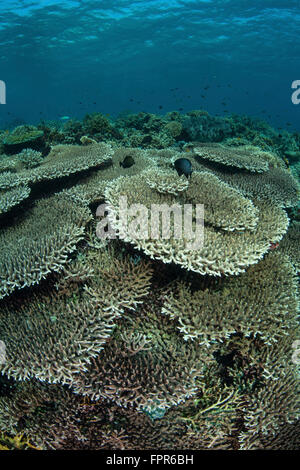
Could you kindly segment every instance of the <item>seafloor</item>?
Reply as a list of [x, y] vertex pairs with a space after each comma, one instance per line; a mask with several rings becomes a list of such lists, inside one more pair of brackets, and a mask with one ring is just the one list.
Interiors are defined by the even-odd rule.
[[[300, 441], [299, 414], [299, 379], [297, 375], [300, 360], [298, 283], [300, 215], [299, 211], [300, 133], [274, 129], [264, 122], [245, 116], [214, 117], [201, 109], [184, 114], [174, 111], [163, 116], [148, 113], [124, 114], [114, 120], [100, 113], [88, 114], [82, 121], [44, 122], [34, 126], [21, 123], [13, 129], [0, 131], [0, 342], [0, 449], [233, 449], [298, 449]], [[204, 244], [198, 248], [187, 246], [188, 236], [175, 237], [175, 216], [170, 218], [169, 236], [162, 237], [163, 226], [158, 221], [156, 236], [150, 230], [150, 214], [154, 204], [166, 207], [204, 205]], [[132, 207], [148, 210], [146, 219], [131, 211]], [[119, 198], [127, 203], [126, 218]], [[198, 220], [192, 211], [192, 223], [195, 230]], [[187, 161], [191, 171], [185, 172]]]

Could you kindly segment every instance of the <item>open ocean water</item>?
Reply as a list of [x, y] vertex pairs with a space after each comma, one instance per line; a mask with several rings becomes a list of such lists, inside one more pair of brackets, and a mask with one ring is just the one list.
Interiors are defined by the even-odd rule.
[[300, 0], [103, 0], [1, 0], [0, 5], [0, 450], [102, 450], [98, 464], [140, 467], [145, 464], [203, 464], [201, 451], [278, 450], [297, 451], [300, 445], [299, 371], [300, 355], [299, 308], [300, 236]]
[[0, 42], [1, 78], [7, 84], [7, 105], [1, 108], [1, 122], [7, 125], [17, 119], [35, 123], [42, 119], [55, 119], [65, 115], [81, 118], [86, 112], [98, 111], [115, 115], [125, 110], [161, 113], [180, 108], [185, 111], [202, 108], [213, 114], [223, 112], [246, 114], [263, 118], [275, 126], [286, 126], [288, 122], [294, 130], [299, 130], [299, 107], [293, 105], [291, 83], [299, 78], [300, 44], [299, 40], [300, 14], [298, 1], [272, 0], [259, 1], [227, 0], [165, 1], [161, 0], [139, 1], [103, 1], [5, 0], [0, 6]]

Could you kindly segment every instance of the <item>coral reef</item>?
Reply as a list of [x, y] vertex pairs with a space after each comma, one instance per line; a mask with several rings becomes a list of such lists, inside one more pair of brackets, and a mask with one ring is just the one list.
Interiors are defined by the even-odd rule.
[[34, 126], [28, 125], [22, 125], [17, 127], [11, 132], [3, 136], [2, 141], [4, 147], [4, 151], [8, 153], [16, 153], [24, 148], [42, 148], [43, 144], [42, 140], [44, 135], [43, 131], [38, 129]]
[[16, 289], [32, 286], [40, 281], [53, 271], [59, 272], [68, 261], [68, 255], [76, 250], [76, 245], [83, 237], [85, 224], [92, 218], [89, 209], [76, 205], [63, 196], [52, 196], [48, 198], [39, 200], [33, 207], [19, 217], [17, 223], [0, 229], [0, 241], [2, 248], [0, 262], [0, 298], [8, 295]]
[[[278, 340], [280, 336], [285, 334], [285, 329], [297, 328], [297, 280], [289, 259], [281, 254], [274, 252], [265, 257], [260, 263], [247, 269], [247, 273], [235, 278], [230, 278], [211, 286], [199, 286], [197, 290], [184, 283], [179, 283], [174, 292], [170, 292], [162, 310], [166, 314], [179, 322], [178, 330], [183, 334], [185, 339], [191, 339], [209, 346], [228, 337], [233, 334], [241, 333], [246, 337], [252, 335], [259, 335], [268, 344]], [[281, 319], [284, 315], [285, 321], [281, 324]]]
[[[215, 117], [200, 109], [182, 114], [176, 111], [161, 116], [149, 113], [124, 114], [115, 119], [100, 113], [87, 114], [82, 121], [71, 119], [66, 123], [42, 122], [36, 127], [23, 125], [12, 131], [0, 133], [0, 348], [0, 449], [197, 450], [299, 449], [299, 284], [299, 159], [300, 135], [284, 131], [280, 133], [264, 122], [245, 116]], [[189, 178], [177, 174], [175, 161], [188, 158], [190, 166]]]
[[13, 207], [17, 206], [18, 205], [24, 200], [28, 198], [30, 194], [30, 188], [25, 185], [21, 185], [14, 188], [6, 190], [7, 191], [0, 191], [0, 215], [7, 212]]
[[[258, 262], [269, 249], [271, 243], [278, 243], [286, 232], [288, 225], [288, 219], [286, 214], [280, 207], [261, 203], [257, 201], [255, 208], [251, 201], [244, 199], [242, 195], [209, 174], [202, 172], [194, 175], [188, 189], [175, 197], [168, 193], [163, 194], [149, 187], [144, 174], [131, 177], [119, 177], [108, 186], [105, 192], [105, 198], [109, 205], [109, 216], [112, 225], [122, 239], [133, 244], [152, 258], [159, 259], [166, 263], [175, 263], [189, 270], [203, 274], [217, 275], [226, 274], [238, 274], [245, 271], [245, 268]], [[164, 204], [170, 206], [186, 204], [204, 204], [206, 209], [205, 214], [205, 242], [203, 246], [197, 249], [190, 245], [195, 239], [195, 226], [191, 233], [180, 237], [184, 232], [181, 217], [179, 222], [175, 220], [169, 227], [170, 232], [169, 237], [165, 237], [160, 226], [155, 227], [160, 236], [151, 237], [154, 225], [158, 223], [146, 214], [146, 220], [136, 222], [134, 217], [121, 217], [121, 212], [125, 210], [119, 203], [121, 197], [126, 197], [126, 205], [141, 204], [150, 212], [152, 203], [163, 208]], [[228, 209], [228, 201], [230, 201], [229, 212], [232, 222], [224, 214]], [[176, 235], [179, 228], [180, 235]]]
[[204, 144], [200, 146], [194, 145], [194, 153], [202, 159], [207, 159], [213, 162], [219, 163], [226, 166], [245, 169], [254, 172], [264, 172], [269, 168], [267, 160], [265, 156], [266, 152], [260, 151], [262, 150], [257, 147], [245, 145], [234, 148], [229, 148], [221, 144]]

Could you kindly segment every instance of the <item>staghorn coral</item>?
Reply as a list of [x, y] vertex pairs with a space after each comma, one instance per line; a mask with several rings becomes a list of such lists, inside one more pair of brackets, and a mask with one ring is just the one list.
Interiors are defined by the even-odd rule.
[[189, 185], [188, 179], [183, 175], [180, 178], [174, 171], [170, 170], [168, 171], [155, 168], [151, 168], [143, 172], [143, 177], [144, 175], [146, 183], [150, 188], [154, 189], [160, 193], [166, 193], [176, 195], [181, 192], [186, 190]]
[[286, 234], [283, 238], [278, 249], [289, 256], [295, 268], [299, 273], [300, 269], [300, 242], [299, 244], [300, 238], [300, 222], [294, 220], [290, 225], [288, 230]]
[[5, 191], [0, 191], [0, 215], [7, 212], [13, 207], [17, 206], [18, 205], [24, 200], [28, 198], [30, 194], [30, 190], [29, 186], [21, 185]]
[[209, 360], [208, 356], [204, 357], [197, 345], [187, 344], [168, 320], [157, 312], [159, 304], [152, 297], [137, 310], [135, 316], [120, 324], [102, 352], [92, 363], [87, 372], [79, 375], [73, 383], [74, 391], [79, 394], [86, 395], [94, 399], [106, 398], [123, 407], [132, 407], [153, 413], [156, 408], [161, 410], [176, 405], [197, 392], [197, 381], [202, 372], [205, 365]]
[[16, 156], [26, 169], [34, 168], [40, 165], [43, 161], [42, 153], [35, 150], [29, 148], [25, 148]]
[[[125, 209], [133, 204], [142, 204], [150, 211], [153, 204], [171, 206], [175, 204], [185, 204], [189, 202], [207, 204], [202, 198], [200, 189], [197, 197], [193, 191], [189, 198], [190, 185], [187, 191], [179, 194], [176, 198], [169, 194], [161, 194], [151, 188], [145, 183], [143, 175], [137, 175], [130, 178], [122, 177], [110, 183], [105, 192], [105, 197], [109, 207], [109, 214], [111, 225], [122, 239], [133, 244], [152, 258], [160, 259], [165, 263], [173, 262], [187, 269], [203, 274], [217, 275], [226, 274], [238, 274], [245, 271], [246, 266], [257, 263], [270, 248], [270, 243], [277, 243], [286, 232], [288, 225], [288, 219], [284, 211], [277, 207], [257, 202], [256, 206], [259, 210], [259, 216], [255, 230], [253, 227], [257, 213], [251, 202], [244, 201], [244, 213], [239, 206], [242, 196], [235, 192], [236, 199], [232, 201], [230, 215], [235, 209], [237, 214], [233, 221], [237, 230], [231, 231], [219, 230], [221, 214], [214, 216], [214, 205], [208, 201], [208, 210], [204, 218], [208, 220], [204, 231], [205, 241], [202, 247], [187, 246], [187, 242], [195, 241], [195, 233], [198, 237], [200, 232], [196, 232], [193, 225], [193, 233], [186, 234], [177, 220], [172, 224], [166, 238], [161, 230], [149, 216], [149, 212], [142, 215], [143, 220], [129, 216]], [[217, 198], [217, 190], [223, 195], [224, 187], [221, 183], [213, 181], [215, 192], [212, 197]], [[251, 222], [251, 230], [239, 230], [247, 220]], [[121, 196], [126, 198], [126, 208], [119, 204]], [[158, 230], [158, 236], [152, 237], [153, 227]], [[203, 178], [207, 179], [207, 175], [199, 174], [199, 179]], [[223, 212], [223, 220], [226, 208], [219, 205]], [[232, 194], [232, 189], [228, 187], [229, 195]], [[179, 229], [180, 236], [174, 231]]]
[[[284, 424], [278, 427], [277, 431], [275, 436], [271, 434], [267, 436], [261, 436], [259, 444], [260, 444], [260, 448], [267, 450], [291, 450], [298, 451], [299, 447], [300, 437], [300, 420], [298, 420], [294, 423], [290, 424]], [[257, 438], [257, 435], [252, 436]]]
[[52, 288], [47, 291], [47, 295], [32, 293], [28, 296], [16, 297], [1, 303], [0, 310], [0, 336], [6, 347], [6, 355], [5, 362], [0, 368], [3, 373], [18, 380], [26, 380], [32, 377], [52, 383], [71, 383], [74, 375], [85, 369], [91, 358], [99, 353], [114, 327], [114, 321], [115, 315], [103, 305], [85, 298], [79, 298], [60, 295]]
[[0, 174], [4, 172], [7, 172], [7, 175], [9, 172], [13, 172], [17, 171], [19, 165], [19, 161], [18, 158], [7, 155], [1, 155], [0, 162]]
[[[288, 424], [297, 418], [297, 386], [292, 369], [293, 342], [298, 336], [295, 274], [285, 253], [291, 255], [292, 248], [284, 250], [288, 218], [281, 208], [295, 200], [297, 195], [287, 171], [274, 173], [272, 167], [282, 167], [266, 156], [270, 170], [257, 174], [233, 168], [220, 171], [215, 163], [192, 161], [194, 174], [181, 186], [171, 163], [186, 154], [177, 151], [182, 144], [178, 141], [178, 147], [161, 150], [115, 147], [106, 162], [80, 174], [75, 178], [66, 178], [59, 183], [69, 187], [58, 195], [34, 203], [42, 186], [32, 189], [32, 207], [20, 215], [22, 219], [2, 218], [7, 225], [1, 230], [1, 244], [4, 248], [2, 270], [11, 294], [0, 302], [0, 340], [3, 333], [9, 350], [6, 372], [0, 381], [0, 428], [14, 436], [22, 431], [25, 440], [44, 449], [208, 449], [297, 448], [297, 424]], [[129, 241], [157, 260], [149, 262], [142, 252], [138, 253], [119, 241], [108, 241], [96, 238], [96, 219], [84, 229], [92, 216], [86, 206], [103, 200], [107, 191], [118, 216], [118, 195], [126, 195], [129, 204], [142, 203], [149, 207], [154, 203], [205, 204], [205, 250], [187, 250], [175, 240], [148, 240], [149, 244], [132, 237]], [[74, 230], [80, 230], [80, 244], [51, 264], [51, 270], [60, 271], [42, 280], [38, 277], [44, 270], [44, 247], [48, 248], [48, 234], [56, 235], [73, 225], [64, 240], [53, 243], [60, 249], [73, 240]], [[145, 146], [162, 145], [165, 120], [144, 116], [143, 128], [140, 132]], [[23, 170], [14, 165], [2, 167], [6, 172], [1, 181], [5, 190], [19, 188]], [[193, 319], [197, 338], [187, 341], [175, 315], [176, 307]], [[54, 149], [46, 165], [55, 167], [61, 156], [67, 167], [72, 147], [64, 146], [62, 150]], [[24, 379], [24, 370], [40, 380], [13, 381], [10, 388], [1, 384], [7, 376]], [[161, 307], [178, 301], [177, 285], [182, 287], [181, 303], [172, 308], [172, 315], [161, 314]], [[19, 292], [9, 281], [25, 278], [30, 286]], [[50, 382], [60, 380], [74, 386], [76, 395], [60, 384], [41, 383], [40, 379]], [[133, 156], [135, 164], [128, 169], [119, 165], [128, 154]], [[237, 274], [248, 269], [238, 277], [224, 279], [223, 274]], [[219, 278], [197, 275], [193, 270], [206, 274], [219, 274]], [[180, 114], [172, 117], [181, 124]], [[24, 260], [20, 249], [25, 244]], [[12, 256], [5, 265], [8, 251]], [[250, 131], [247, 141], [253, 142]], [[32, 286], [32, 279], [40, 285]], [[211, 317], [207, 311], [211, 304]]]
[[250, 200], [245, 198], [236, 190], [225, 184], [213, 175], [207, 172], [195, 173], [191, 181], [188, 189], [185, 194], [186, 203], [203, 204], [205, 212], [205, 222], [215, 227], [218, 227], [226, 231], [233, 231], [254, 230], [259, 220], [259, 211]]
[[237, 171], [221, 170], [211, 165], [195, 162], [195, 169], [202, 171], [209, 171], [213, 173], [220, 179], [239, 191], [246, 197], [268, 201], [281, 207], [286, 208], [293, 207], [297, 205], [299, 198], [300, 184], [293, 176], [291, 172], [286, 169], [278, 167], [271, 168], [263, 173], [254, 173]]
[[107, 144], [101, 143], [87, 146], [69, 145], [58, 145], [54, 146], [49, 154], [43, 158], [43, 162], [38, 167], [21, 171], [15, 174], [3, 173], [0, 176], [0, 189], [4, 189], [22, 184], [33, 185], [40, 182], [62, 178], [74, 174], [79, 173], [92, 168], [102, 167], [106, 163], [110, 163], [112, 152], [111, 146]]
[[274, 252], [265, 257], [263, 261], [247, 269], [247, 273], [236, 278], [226, 279], [214, 286], [201, 288], [201, 281], [198, 289], [192, 291], [190, 286], [180, 282], [175, 292], [170, 292], [161, 312], [178, 321], [178, 328], [185, 338], [195, 340], [201, 344], [209, 346], [228, 337], [234, 333], [243, 333], [246, 337], [252, 335], [258, 335], [268, 344], [275, 342], [289, 330], [297, 327], [298, 304], [297, 295], [297, 280], [293, 269], [287, 257], [279, 253]]
[[257, 147], [246, 145], [235, 147], [228, 147], [222, 144], [216, 144], [212, 143], [210, 144], [203, 144], [200, 146], [194, 143], [194, 152], [200, 159], [204, 159], [227, 166], [237, 168], [245, 169], [254, 172], [262, 172], [267, 171], [269, 167], [267, 158], [264, 154], [268, 154]]
[[[84, 178], [77, 184], [64, 191], [76, 202], [85, 201], [86, 204], [99, 202], [104, 200], [104, 192], [109, 183], [120, 176], [121, 173], [129, 176], [137, 174], [146, 168], [153, 166], [154, 164], [151, 158], [149, 158], [145, 151], [140, 149], [116, 147], [112, 155], [112, 160], [110, 165], [100, 170], [95, 170], [93, 174]], [[122, 168], [120, 164], [129, 154], [134, 159], [135, 164], [128, 168]]]
[[89, 250], [84, 260], [84, 266], [90, 266], [93, 270], [93, 275], [87, 281], [85, 288], [86, 291], [96, 303], [103, 305], [106, 311], [111, 311], [117, 314], [123, 314], [125, 309], [135, 310], [138, 304], [142, 302], [144, 297], [148, 295], [151, 283], [152, 271], [152, 267], [150, 262], [142, 260], [136, 263], [128, 256], [120, 256], [111, 245], [107, 248]]
[[85, 440], [80, 428], [79, 421], [76, 417], [80, 403], [78, 397], [69, 392], [67, 388], [61, 385], [49, 384], [44, 384], [38, 381], [19, 382], [14, 393], [11, 397], [0, 397], [0, 429], [13, 435], [21, 430], [25, 438], [29, 438], [33, 445], [43, 449], [54, 449], [59, 448], [69, 435], [74, 436], [74, 440], [78, 441]]
[[274, 437], [280, 428], [287, 423], [291, 424], [299, 418], [299, 379], [294, 369], [286, 370], [285, 376], [278, 380], [269, 380], [262, 389], [259, 389], [248, 398], [247, 406], [243, 409], [246, 414], [245, 421], [246, 432], [242, 432], [239, 437], [240, 445], [240, 449], [250, 449], [253, 445], [253, 438], [257, 437], [270, 435]]
[[17, 174], [10, 171], [3, 171], [0, 175], [0, 190], [8, 190], [14, 187], [26, 184], [26, 179], [25, 177], [23, 181]]
[[76, 244], [83, 238], [84, 228], [91, 218], [90, 210], [76, 204], [61, 195], [56, 195], [49, 198], [39, 200], [25, 214], [21, 214], [12, 226], [8, 226], [0, 230], [1, 255], [0, 262], [0, 298], [10, 294], [15, 290], [36, 284], [52, 271], [60, 271], [68, 261], [68, 255], [76, 249]]
[[[91, 358], [100, 352], [112, 331], [115, 318], [124, 312], [125, 308], [133, 310], [149, 292], [149, 282], [152, 273], [149, 263], [141, 261], [137, 266], [127, 257], [114, 257], [113, 248], [98, 250], [91, 249], [72, 262], [68, 267], [64, 267], [63, 272], [56, 281], [56, 290], [48, 285], [46, 292], [32, 291], [7, 299], [0, 304], [0, 336], [6, 346], [6, 361], [0, 368], [10, 377], [20, 380], [24, 380], [33, 377], [52, 383], [72, 383], [74, 375], [85, 370]], [[21, 354], [26, 350], [26, 355]]]

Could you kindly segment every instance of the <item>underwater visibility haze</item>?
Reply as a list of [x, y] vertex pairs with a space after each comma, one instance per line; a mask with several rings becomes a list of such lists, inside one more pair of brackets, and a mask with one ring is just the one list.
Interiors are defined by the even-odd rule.
[[5, 0], [0, 7], [0, 450], [186, 450], [299, 450], [300, 441], [299, 404], [300, 337], [299, 332], [300, 203], [300, 6], [298, 0], [151, 0], [147, 1], [31, 0]]

